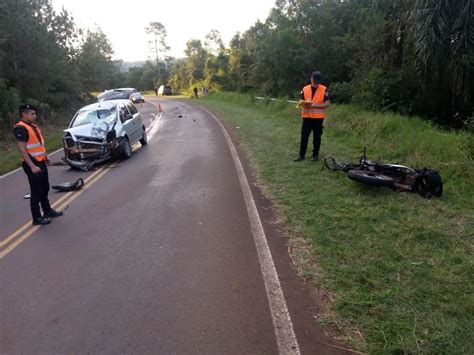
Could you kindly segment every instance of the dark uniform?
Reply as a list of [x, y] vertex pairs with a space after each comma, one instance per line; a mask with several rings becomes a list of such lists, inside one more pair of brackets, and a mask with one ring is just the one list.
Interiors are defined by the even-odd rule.
[[[314, 159], [318, 159], [321, 142], [321, 137], [323, 133], [323, 123], [324, 119], [313, 119], [309, 117], [303, 117], [303, 122], [301, 132], [301, 137], [300, 146], [299, 157], [304, 158], [306, 154], [309, 137], [312, 131], [313, 133], [313, 149], [312, 156]], [[327, 89], [324, 96], [324, 102], [329, 101], [329, 95]], [[317, 87], [311, 87], [312, 93], [312, 98], [316, 94]], [[301, 99], [304, 100], [305, 99], [303, 90], [301, 93]]]
[[[40, 210], [40, 205], [45, 213], [52, 210], [48, 199], [49, 185], [49, 180], [48, 169], [45, 161], [38, 161], [30, 155], [32, 162], [42, 170], [38, 173], [33, 173], [30, 167], [26, 162], [22, 161], [22, 167], [28, 178], [31, 196], [30, 201], [31, 213], [34, 221], [42, 216]], [[26, 143], [29, 138], [29, 133], [23, 126], [15, 126], [13, 130], [14, 137], [17, 141]], [[28, 125], [33, 128], [33, 129], [39, 141], [42, 141], [37, 127], [31, 124]]]
[[[62, 216], [63, 212], [56, 211], [52, 208], [48, 199], [49, 185], [49, 180], [47, 164], [49, 162], [42, 135], [39, 128], [32, 123], [36, 118], [36, 109], [33, 105], [23, 104], [19, 108], [21, 119], [13, 128], [13, 135], [17, 141], [22, 143], [18, 147], [23, 160], [22, 167], [28, 178], [30, 189], [30, 205], [33, 221], [33, 225], [44, 225], [50, 223], [50, 218]], [[41, 215], [40, 204], [43, 211], [43, 216]], [[34, 169], [36, 165], [38, 170]]]

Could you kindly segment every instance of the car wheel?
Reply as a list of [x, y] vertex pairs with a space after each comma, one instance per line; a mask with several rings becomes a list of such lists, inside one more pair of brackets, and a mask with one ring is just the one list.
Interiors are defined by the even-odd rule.
[[148, 143], [146, 130], [144, 128], [143, 131], [142, 138], [140, 140], [141, 145], [143, 146], [147, 144]]
[[130, 143], [128, 139], [129, 138], [122, 138], [120, 141], [119, 145], [120, 147], [120, 155], [122, 158], [123, 159], [129, 159], [132, 155], [132, 151]]

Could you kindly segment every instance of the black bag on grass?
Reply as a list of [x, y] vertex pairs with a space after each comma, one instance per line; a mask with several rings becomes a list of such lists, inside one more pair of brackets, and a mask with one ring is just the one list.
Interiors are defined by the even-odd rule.
[[417, 170], [419, 174], [417, 178], [414, 188], [418, 193], [424, 197], [429, 198], [434, 196], [439, 198], [443, 192], [443, 183], [441, 177], [436, 170], [428, 168], [423, 168], [425, 169]]

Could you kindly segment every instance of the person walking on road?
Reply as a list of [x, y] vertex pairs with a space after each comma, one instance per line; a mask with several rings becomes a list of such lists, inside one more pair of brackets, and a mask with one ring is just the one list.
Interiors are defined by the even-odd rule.
[[194, 97], [197, 98], [198, 98], [198, 91], [197, 87], [194, 87], [193, 91], [194, 93]]
[[329, 96], [326, 86], [320, 84], [321, 80], [321, 73], [318, 71], [314, 71], [311, 76], [311, 84], [304, 87], [301, 92], [301, 111], [302, 123], [300, 149], [299, 154], [294, 161], [303, 161], [305, 158], [309, 137], [312, 131], [313, 133], [313, 144], [312, 161], [318, 161], [321, 142], [321, 138], [323, 131], [323, 122], [326, 116], [325, 112], [326, 108], [330, 105]]
[[[55, 211], [51, 206], [48, 199], [49, 181], [47, 165], [50, 165], [45, 146], [45, 142], [39, 127], [35, 125], [37, 109], [33, 105], [23, 104], [19, 106], [20, 120], [13, 128], [13, 133], [16, 140], [17, 148], [23, 161], [22, 167], [28, 178], [30, 189], [30, 205], [33, 225], [45, 225], [50, 223], [52, 218], [61, 216], [64, 212]], [[40, 205], [43, 211], [43, 215], [41, 214]]]

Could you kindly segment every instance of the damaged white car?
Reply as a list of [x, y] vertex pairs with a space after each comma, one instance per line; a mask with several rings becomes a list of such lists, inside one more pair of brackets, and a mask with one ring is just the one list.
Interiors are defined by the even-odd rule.
[[76, 113], [71, 121], [68, 129], [64, 130], [63, 145], [65, 155], [64, 161], [72, 167], [88, 171], [96, 164], [103, 162], [113, 157], [119, 157], [125, 159], [131, 158], [132, 152], [132, 146], [139, 141], [143, 145], [147, 144], [146, 130], [140, 114], [134, 105], [128, 100], [110, 100], [96, 103], [83, 107]]

